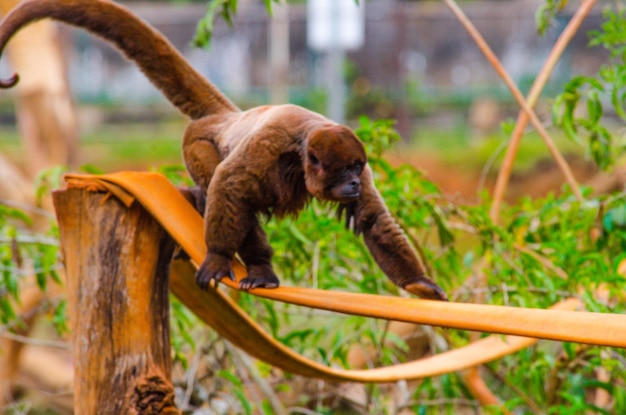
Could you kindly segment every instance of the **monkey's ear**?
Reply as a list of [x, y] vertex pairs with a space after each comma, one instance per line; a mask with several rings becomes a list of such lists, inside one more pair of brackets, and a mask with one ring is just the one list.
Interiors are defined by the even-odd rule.
[[345, 225], [348, 230], [352, 229], [357, 237], [361, 233], [361, 229], [357, 226], [356, 219], [356, 201], [352, 202], [339, 204], [337, 211], [337, 219], [341, 221], [345, 212]]

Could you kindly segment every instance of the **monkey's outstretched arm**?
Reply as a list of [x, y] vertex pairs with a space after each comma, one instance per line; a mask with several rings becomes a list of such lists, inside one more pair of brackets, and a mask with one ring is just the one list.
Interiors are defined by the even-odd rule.
[[[425, 270], [403, 232], [390, 214], [377, 190], [374, 186], [370, 169], [367, 165], [361, 176], [362, 184], [362, 192], [359, 199], [352, 208], [348, 207], [345, 212], [348, 216], [352, 213], [354, 217], [354, 227], [356, 232], [362, 234], [366, 245], [378, 265], [391, 281], [400, 287], [423, 298], [438, 300], [447, 300], [447, 296], [441, 288], [425, 275]], [[348, 225], [351, 219], [348, 217]]]

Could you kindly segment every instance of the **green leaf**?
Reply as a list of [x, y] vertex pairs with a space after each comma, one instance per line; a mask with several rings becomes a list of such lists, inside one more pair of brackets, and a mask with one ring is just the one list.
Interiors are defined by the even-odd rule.
[[227, 24], [232, 28], [232, 16], [236, 14], [237, 4], [237, 0], [211, 0], [207, 6], [205, 14], [199, 21], [196, 27], [196, 32], [192, 42], [193, 45], [197, 47], [210, 48], [211, 41], [214, 28], [215, 21], [218, 15], [222, 17]]
[[[513, 133], [515, 126], [515, 122], [516, 121], [511, 118], [509, 118], [501, 122], [500, 127], [502, 131], [505, 135], [509, 136]], [[553, 114], [553, 118], [555, 118], [554, 113]], [[555, 107], [554, 105], [553, 110]]]
[[453, 243], [455, 239], [451, 231], [450, 231], [446, 221], [439, 208], [435, 206], [428, 206], [436, 225], [438, 233], [440, 246], [444, 247], [449, 245]]
[[620, 90], [616, 87], [612, 89], [611, 97], [611, 101], [614, 108], [618, 116], [626, 121], [626, 108], [625, 110], [626, 102], [626, 91], [620, 94]]
[[61, 187], [63, 176], [68, 170], [68, 166], [57, 166], [43, 170], [34, 178], [36, 197], [38, 204], [41, 204], [42, 198], [53, 190]]
[[[5, 222], [7, 218], [16, 219], [20, 221], [29, 226], [33, 225], [32, 224], [32, 219], [25, 213], [19, 209], [0, 204], [0, 223]], [[12, 232], [7, 236], [13, 237], [16, 235], [14, 225], [6, 228], [8, 232]]]
[[597, 92], [595, 91], [590, 93], [587, 100], [587, 108], [589, 120], [594, 125], [598, 123], [603, 114], [603, 109]]
[[85, 164], [80, 166], [79, 170], [85, 173], [90, 174], [102, 174], [105, 172], [100, 168], [90, 164]]
[[7, 298], [0, 296], [0, 322], [6, 324], [16, 319], [17, 316], [13, 307], [11, 303]]
[[57, 332], [57, 333], [61, 335], [65, 333], [69, 333], [68, 319], [67, 314], [67, 300], [61, 300], [54, 309], [52, 318], [51, 320]]
[[221, 370], [216, 373], [217, 376], [222, 378], [226, 380], [231, 383], [234, 387], [241, 388], [243, 385], [241, 379], [231, 372], [229, 371]]
[[281, 338], [281, 342], [287, 345], [291, 345], [295, 338], [301, 342], [305, 342], [307, 338], [314, 334], [314, 329], [305, 329], [303, 330], [294, 330], [289, 333], [285, 336]]
[[3, 260], [2, 264], [3, 268], [2, 272], [3, 282], [4, 287], [6, 290], [14, 299], [19, 300], [19, 284], [15, 274], [11, 270], [13, 266], [12, 261], [8, 260]]
[[295, 225], [291, 225], [289, 228], [289, 232], [290, 232], [292, 237], [293, 237], [304, 245], [307, 246], [312, 246], [313, 242], [304, 235]]
[[245, 414], [248, 415], [252, 414], [252, 407], [250, 402], [244, 391], [243, 391], [241, 386], [237, 388], [233, 390], [233, 391], [237, 398], [243, 409]]
[[33, 266], [38, 287], [43, 291], [46, 291], [47, 281], [46, 274], [42, 260], [40, 256], [36, 256], [32, 258], [33, 262]]

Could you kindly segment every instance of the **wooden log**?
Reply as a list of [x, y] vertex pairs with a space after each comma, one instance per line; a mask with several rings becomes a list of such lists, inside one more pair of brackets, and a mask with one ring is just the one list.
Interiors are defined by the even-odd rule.
[[67, 276], [68, 308], [71, 320], [74, 361], [74, 395], [75, 413], [83, 415], [98, 414], [181, 414], [175, 405], [171, 374], [169, 325], [168, 270], [174, 245], [171, 239], [151, 216], [136, 202], [126, 207], [117, 199], [106, 193], [77, 188], [70, 188], [54, 192], [53, 199], [58, 219], [61, 242]]

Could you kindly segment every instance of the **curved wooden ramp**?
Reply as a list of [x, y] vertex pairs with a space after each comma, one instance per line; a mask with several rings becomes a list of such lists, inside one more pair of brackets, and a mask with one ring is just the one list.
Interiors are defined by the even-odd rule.
[[[506, 335], [492, 335], [467, 346], [416, 361], [380, 368], [364, 370], [346, 370], [328, 367], [301, 356], [276, 341], [245, 313], [220, 289], [204, 291], [198, 289], [193, 278], [195, 270], [188, 262], [174, 261], [170, 283], [172, 292], [188, 307], [221, 335], [251, 355], [291, 373], [330, 380], [368, 382], [391, 382], [403, 379], [417, 379], [461, 370], [497, 359], [531, 345], [538, 339], [549, 339], [626, 348], [626, 316], [603, 313], [575, 312], [581, 305], [577, 299], [568, 299], [546, 310], [457, 303], [445, 303], [425, 300], [290, 287], [250, 290], [251, 294], [283, 302], [348, 314]], [[137, 201], [152, 215], [189, 255], [195, 264], [201, 263], [205, 255], [202, 218], [165, 177], [155, 173], [122, 172], [100, 176], [84, 175], [66, 175], [68, 186], [109, 192], [127, 206]], [[237, 280], [245, 276], [245, 268], [238, 262], [234, 267]], [[224, 284], [236, 290], [237, 284], [224, 278]]]

